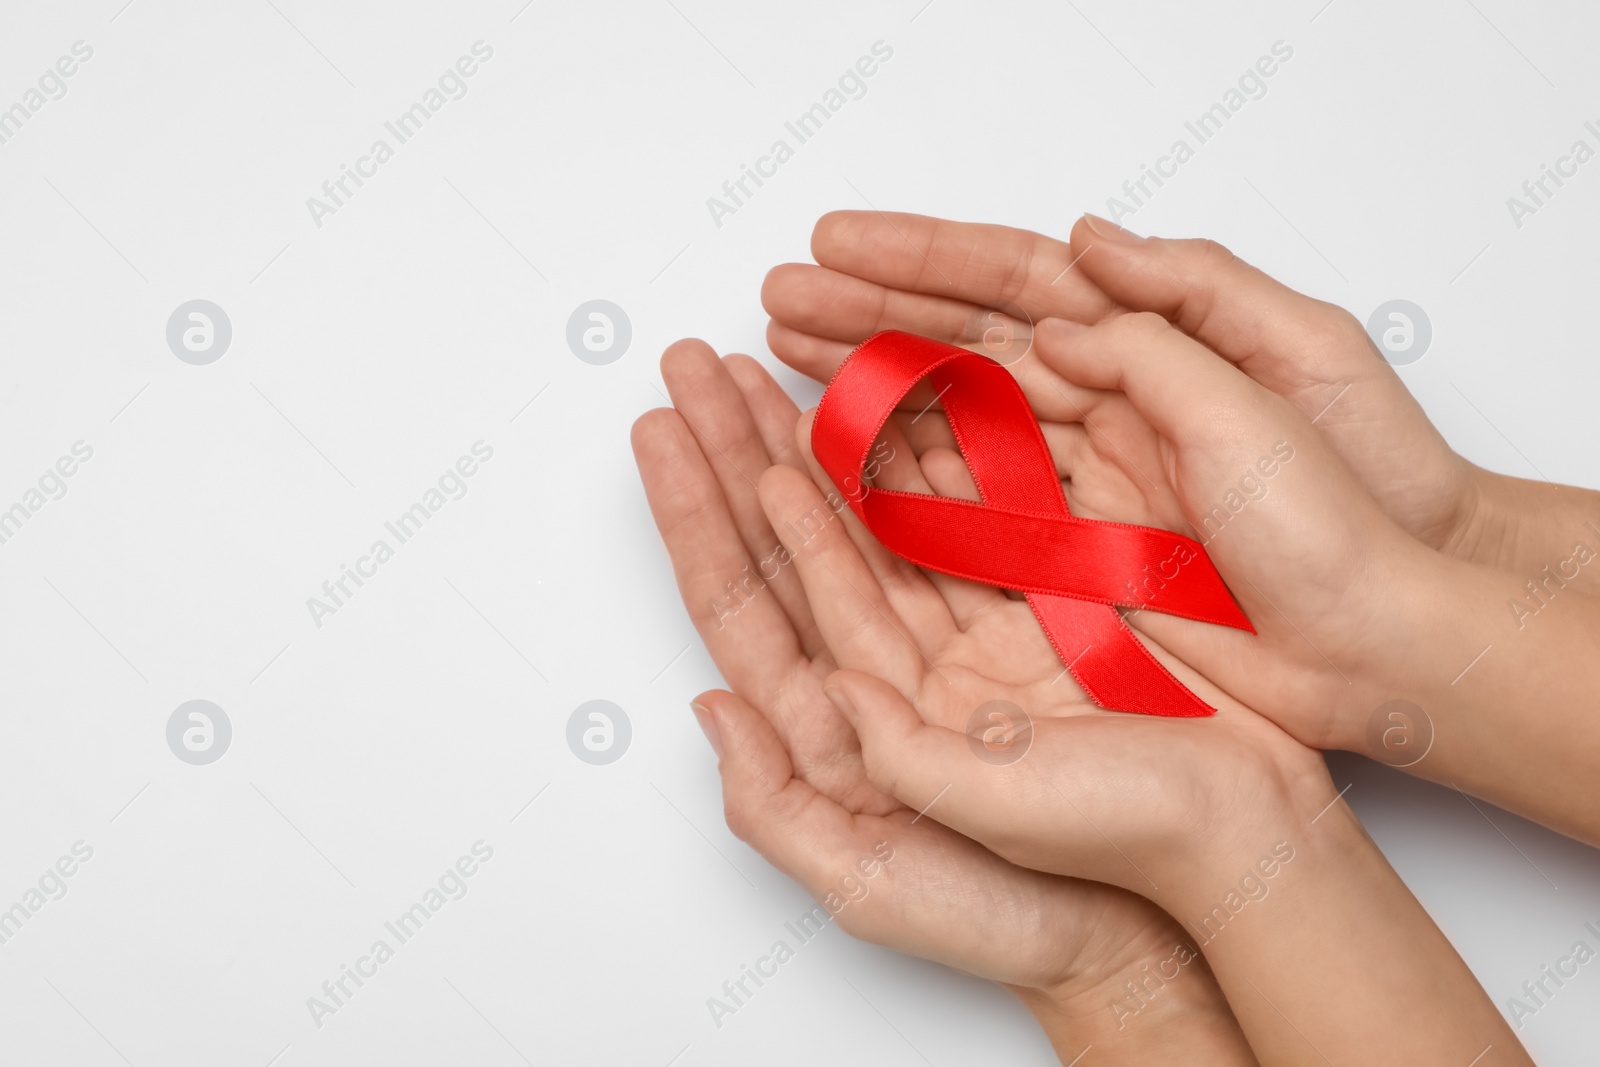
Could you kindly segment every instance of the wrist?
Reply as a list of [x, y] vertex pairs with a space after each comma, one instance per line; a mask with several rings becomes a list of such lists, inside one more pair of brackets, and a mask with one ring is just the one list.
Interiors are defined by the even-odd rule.
[[1220, 926], [1269, 894], [1287, 869], [1304, 853], [1307, 831], [1327, 820], [1322, 817], [1338, 794], [1320, 752], [1286, 740], [1280, 752], [1277, 745], [1251, 767], [1228, 769], [1222, 777], [1226, 802], [1213, 802], [1213, 813], [1204, 832], [1192, 832], [1172, 851], [1177, 864], [1166, 864], [1158, 887], [1146, 894], [1180, 923], [1190, 935], [1203, 943]]
[[1315, 739], [1320, 748], [1352, 751], [1392, 766], [1409, 767], [1426, 754], [1432, 738], [1431, 712], [1447, 704], [1453, 682], [1494, 637], [1497, 609], [1503, 611], [1503, 577], [1485, 567], [1443, 553], [1401, 534], [1372, 556], [1382, 567], [1365, 585], [1375, 593], [1363, 626], [1365, 637], [1359, 653], [1340, 658], [1339, 669], [1346, 683], [1328, 714], [1328, 728]]
[[1190, 925], [1253, 1048], [1264, 1062], [1406, 1063], [1437, 1062], [1468, 1063], [1489, 1044], [1508, 1062], [1525, 1063], [1503, 1018], [1346, 805], [1331, 792], [1323, 810], [1301, 824], [1282, 828], [1293, 856], [1245, 902], [1223, 901]]
[[1591, 490], [1504, 475], [1472, 467], [1470, 502], [1450, 539], [1441, 550], [1451, 557], [1515, 576], [1520, 581], [1541, 578], [1546, 567], [1556, 571], [1569, 570], [1568, 582], [1592, 592], [1600, 589], [1600, 568], [1588, 568], [1572, 558], [1579, 542], [1600, 553], [1600, 493]]
[[1081, 980], [1048, 988], [1008, 987], [1037, 1019], [1063, 1064], [1073, 1062], [1089, 1047], [1096, 1049], [1096, 1063], [1137, 1064], [1176, 1062], [1199, 1064], [1252, 1064], [1256, 1062], [1219, 985], [1191, 936], [1165, 915], [1140, 940], [1137, 950], [1125, 954], [1116, 966], [1101, 971], [1092, 981]]

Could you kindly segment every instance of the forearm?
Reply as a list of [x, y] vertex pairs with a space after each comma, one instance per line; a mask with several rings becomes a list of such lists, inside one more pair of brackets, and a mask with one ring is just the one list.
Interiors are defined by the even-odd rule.
[[1557, 573], [1571, 590], [1600, 595], [1600, 493], [1588, 489], [1518, 478], [1474, 468], [1472, 480], [1474, 506], [1446, 549], [1446, 553], [1497, 570], [1522, 581], [1542, 582], [1549, 573]]
[[[1600, 845], [1600, 793], [1585, 787], [1600, 759], [1600, 598], [1584, 593], [1554, 574], [1530, 585], [1504, 573], [1441, 559], [1408, 583], [1413, 592], [1401, 595], [1395, 612], [1408, 620], [1409, 635], [1389, 667], [1386, 691], [1421, 708], [1432, 745], [1407, 771], [1482, 797], [1568, 835]], [[1394, 764], [1393, 754], [1382, 751], [1383, 731], [1366, 731], [1366, 755]], [[1600, 573], [1600, 558], [1590, 568]]]
[[1259, 1064], [1211, 970], [1192, 939], [1174, 923], [1170, 937], [1143, 958], [1088, 990], [1011, 989], [1030, 1010], [1045, 1031], [1062, 1064], [1075, 1063], [1091, 1047], [1094, 1053], [1084, 1061], [1109, 1065], [1127, 1064], [1184, 1063], [1203, 1067]]
[[[1386, 1063], [1522, 1064], [1531, 1062], [1472, 974], [1342, 802], [1320, 813], [1286, 805], [1284, 820], [1253, 843], [1213, 857], [1205, 874], [1164, 902], [1194, 933], [1257, 1056], [1267, 1064]], [[1492, 1046], [1493, 1058], [1477, 1059]]]

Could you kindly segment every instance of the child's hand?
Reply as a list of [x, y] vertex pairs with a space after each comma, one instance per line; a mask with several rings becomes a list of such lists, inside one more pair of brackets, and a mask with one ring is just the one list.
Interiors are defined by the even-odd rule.
[[[690, 614], [723, 674], [743, 697], [715, 690], [698, 698], [696, 714], [719, 756], [729, 827], [838, 914], [839, 925], [859, 937], [1009, 985], [1040, 1018], [1066, 1062], [1088, 1044], [1130, 1062], [1148, 1062], [1184, 1050], [1191, 1062], [1254, 1063], [1205, 962], [1191, 957], [1184, 929], [1149, 901], [1119, 888], [1020, 868], [876, 788], [867, 777], [855, 733], [821, 690], [836, 666], [793, 565], [772, 554], [780, 544], [760, 506], [755, 485], [778, 466], [809, 487], [793, 435], [797, 409], [754, 361], [736, 355], [722, 362], [701, 342], [685, 341], [667, 350], [662, 373], [678, 409], [652, 411], [635, 424], [634, 443], [642, 477]], [[1192, 977], [1142, 1010], [1117, 989], [1122, 982], [1181, 954]], [[1139, 1026], [1121, 1025], [1137, 1009]], [[916, 466], [907, 450], [899, 467]], [[764, 579], [742, 584], [751, 571]]]

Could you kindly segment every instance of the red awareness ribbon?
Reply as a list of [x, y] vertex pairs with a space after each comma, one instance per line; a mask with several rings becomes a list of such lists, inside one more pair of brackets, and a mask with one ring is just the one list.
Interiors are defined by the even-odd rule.
[[[1200, 544], [1189, 537], [1147, 527], [1073, 517], [1038, 422], [1014, 377], [998, 362], [958, 347], [898, 331], [883, 331], [866, 340], [839, 368], [818, 406], [812, 433], [813, 452], [862, 522], [895, 554], [922, 568], [1024, 593], [1050, 642], [1085, 692], [1101, 707], [1161, 716], [1203, 716], [1215, 713], [1154, 658], [1128, 626], [1116, 606], [1148, 610], [1255, 632]], [[980, 493], [982, 503], [871, 487], [864, 482], [870, 451], [887, 420], [913, 386], [930, 377]]]

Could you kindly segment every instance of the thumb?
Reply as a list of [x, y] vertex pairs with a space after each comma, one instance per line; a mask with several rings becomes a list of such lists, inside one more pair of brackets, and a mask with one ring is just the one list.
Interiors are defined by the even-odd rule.
[[[1131, 722], [1145, 717], [1113, 715], [1041, 721], [1027, 757], [996, 763], [978, 756], [982, 742], [965, 734], [925, 723], [901, 694], [882, 680], [856, 671], [839, 671], [830, 676], [824, 689], [857, 731], [868, 773], [875, 784], [913, 810], [981, 844], [1010, 862], [1042, 872], [1084, 877], [1142, 891], [1145, 876], [1097, 828], [1098, 822], [1120, 823], [1125, 795], [1143, 793], [1148, 773], [1127, 769], [1142, 767], [1149, 753], [1150, 730], [1170, 730], [1174, 720]], [[1082, 805], [1072, 801], [1057, 779], [1081, 794]], [[1062, 730], [1072, 730], [1080, 743], [1066, 744]]]
[[728, 691], [714, 690], [701, 694], [690, 706], [719, 760], [726, 820], [732, 833], [765, 854], [769, 851], [760, 843], [768, 828], [790, 816], [807, 800], [811, 791], [795, 779], [792, 760], [773, 726], [760, 712], [743, 699]]
[[984, 843], [1007, 824], [1000, 812], [1006, 802], [1006, 781], [983, 772], [1001, 770], [975, 758], [966, 734], [927, 723], [897, 689], [875, 676], [845, 669], [829, 675], [824, 691], [858, 734], [867, 775], [874, 785], [912, 810]]
[[1280, 379], [1291, 385], [1291, 376], [1347, 379], [1359, 376], [1396, 377], [1391, 367], [1376, 356], [1361, 324], [1342, 308], [1298, 292], [1241, 259], [1215, 240], [1141, 237], [1097, 216], [1085, 215], [1073, 228], [1071, 241], [1081, 271], [1124, 308], [1161, 315], [1257, 379], [1275, 386]]
[[963, 734], [941, 727], [928, 725], [899, 691], [880, 678], [853, 670], [839, 670], [829, 676], [823, 690], [855, 730], [861, 743], [864, 766], [873, 784], [915, 811], [920, 811], [957, 778], [971, 772]]
[[1216, 447], [1219, 433], [1242, 430], [1278, 432], [1305, 421], [1282, 400], [1192, 338], [1179, 331], [1159, 315], [1141, 312], [1114, 316], [1092, 327], [1058, 318], [1043, 319], [1035, 326], [1034, 349], [1040, 360], [1075, 385], [1121, 392], [1159, 433], [1179, 447]]

